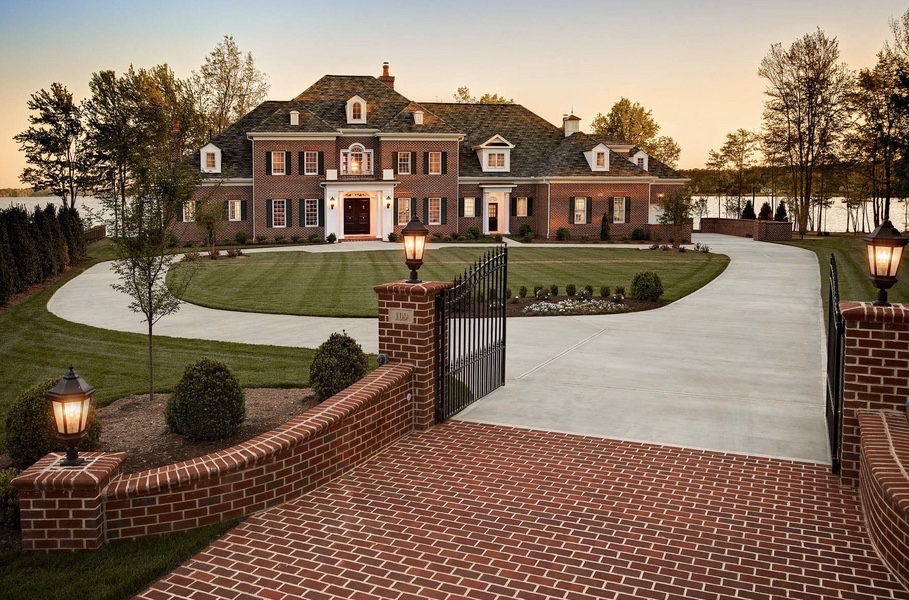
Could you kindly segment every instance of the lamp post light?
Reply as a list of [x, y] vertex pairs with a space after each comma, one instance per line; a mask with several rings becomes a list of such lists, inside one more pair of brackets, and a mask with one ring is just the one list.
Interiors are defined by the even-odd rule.
[[903, 250], [909, 240], [903, 237], [888, 218], [883, 223], [864, 239], [867, 245], [870, 278], [874, 286], [878, 288], [877, 299], [872, 303], [876, 306], [890, 306], [887, 297], [887, 290], [895, 284]]
[[62, 466], [78, 466], [85, 460], [79, 457], [76, 447], [85, 436], [90, 403], [96, 389], [75, 373], [72, 364], [65, 376], [47, 394], [47, 398], [51, 403], [57, 431], [57, 436], [67, 447], [66, 458], [59, 463]]
[[425, 249], [425, 245], [429, 232], [428, 228], [424, 226], [418, 217], [415, 214], [402, 231], [405, 253], [405, 263], [407, 267], [411, 269], [410, 279], [406, 282], [413, 284], [422, 282], [418, 278], [418, 271], [421, 267], [423, 263], [423, 256]]

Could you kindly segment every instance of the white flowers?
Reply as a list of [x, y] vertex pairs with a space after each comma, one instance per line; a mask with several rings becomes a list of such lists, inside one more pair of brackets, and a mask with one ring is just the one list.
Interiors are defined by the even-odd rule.
[[594, 299], [583, 301], [572, 299], [567, 299], [557, 302], [537, 302], [524, 308], [522, 312], [527, 314], [550, 315], [585, 314], [601, 314], [626, 312], [629, 310], [626, 305], [606, 300], [598, 300]]

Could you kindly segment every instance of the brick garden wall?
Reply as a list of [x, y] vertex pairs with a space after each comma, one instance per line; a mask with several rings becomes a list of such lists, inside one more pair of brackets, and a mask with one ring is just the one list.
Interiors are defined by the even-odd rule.
[[734, 219], [712, 218], [705, 217], [700, 219], [700, 232], [730, 235], [741, 237], [751, 237], [758, 241], [783, 241], [792, 239], [792, 224], [788, 222], [765, 221], [746, 219]]

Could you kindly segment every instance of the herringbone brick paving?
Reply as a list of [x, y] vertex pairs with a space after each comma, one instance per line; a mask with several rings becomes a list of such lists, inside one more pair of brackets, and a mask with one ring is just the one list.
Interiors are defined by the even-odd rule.
[[864, 532], [857, 494], [843, 489], [823, 465], [452, 421], [423, 433], [413, 434], [345, 476], [297, 500], [251, 518], [142, 594], [141, 598], [304, 598], [308, 599], [545, 598], [747, 598], [909, 598], [909, 593], [882, 565]]

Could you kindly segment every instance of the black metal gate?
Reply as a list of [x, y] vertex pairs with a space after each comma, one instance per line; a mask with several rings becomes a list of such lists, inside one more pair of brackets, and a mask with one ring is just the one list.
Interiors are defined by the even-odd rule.
[[507, 300], [507, 247], [503, 245], [488, 252], [454, 281], [454, 286], [436, 297], [436, 422], [442, 422], [505, 383], [505, 304]]
[[826, 415], [833, 473], [839, 473], [841, 461], [842, 413], [843, 401], [844, 347], [844, 334], [845, 330], [843, 318], [839, 305], [839, 297], [836, 259], [831, 253], [830, 260], [828, 305], [827, 358]]

